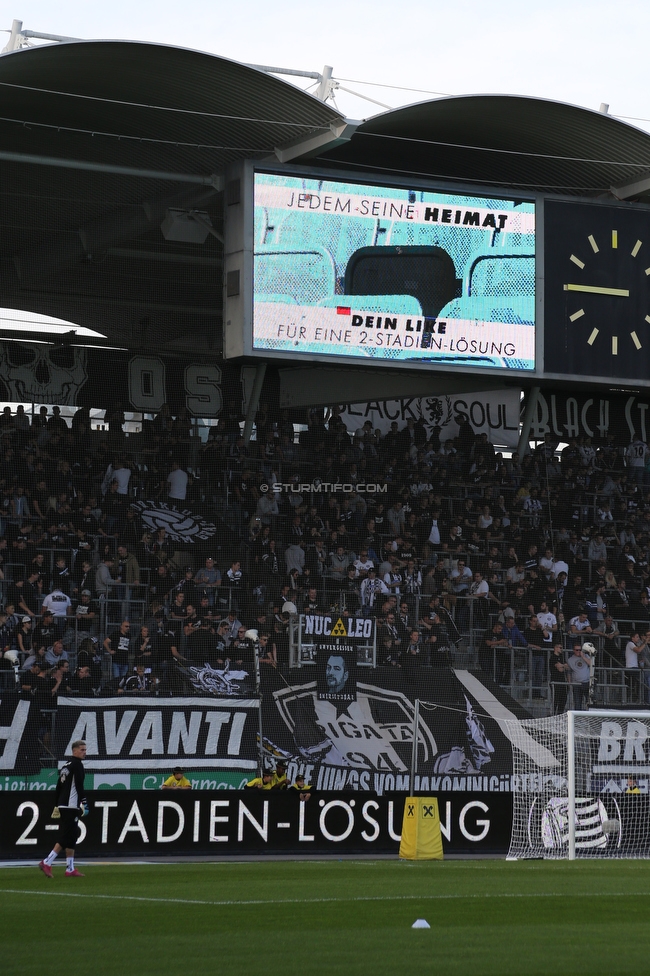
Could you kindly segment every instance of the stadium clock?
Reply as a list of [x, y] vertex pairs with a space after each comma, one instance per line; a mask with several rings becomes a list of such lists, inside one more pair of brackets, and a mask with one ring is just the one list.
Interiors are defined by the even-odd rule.
[[547, 202], [545, 248], [546, 279], [545, 300], [545, 371], [598, 377], [650, 379], [650, 213], [647, 209]]

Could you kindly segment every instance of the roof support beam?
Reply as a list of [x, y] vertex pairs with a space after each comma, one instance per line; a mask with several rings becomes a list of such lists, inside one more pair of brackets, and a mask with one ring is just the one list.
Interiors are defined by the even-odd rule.
[[214, 307], [184, 305], [167, 302], [159, 302], [147, 300], [122, 299], [100, 294], [85, 295], [60, 293], [33, 289], [22, 289], [11, 307], [18, 308], [25, 306], [32, 295], [34, 299], [26, 306], [26, 310], [36, 309], [43, 314], [60, 315], [57, 310], [64, 306], [72, 310], [60, 316], [68, 320], [79, 319], [79, 315], [90, 305], [130, 309], [148, 312], [166, 312], [176, 315], [185, 315], [191, 317], [207, 317], [219, 322], [222, 318], [222, 311]]
[[130, 248], [110, 247], [104, 252], [107, 256], [124, 258], [135, 260], [193, 265], [199, 267], [208, 267], [222, 271], [223, 261], [219, 259], [202, 257], [194, 255]]
[[275, 149], [275, 153], [280, 162], [286, 163], [299, 158], [303, 159], [311, 157], [350, 141], [356, 130], [361, 123], [342, 120], [338, 122], [332, 122], [327, 130], [300, 137]]
[[624, 200], [636, 197], [650, 190], [650, 172], [640, 175], [631, 180], [624, 183], [613, 185], [610, 189], [613, 196], [620, 200]]
[[295, 69], [248, 63], [245, 66], [270, 74], [277, 74], [287, 76], [294, 76], [307, 78], [316, 80], [320, 82], [323, 76], [318, 72], [306, 71]]
[[460, 394], [472, 392], [479, 387], [483, 390], [494, 390], [505, 389], [506, 385], [501, 379], [494, 381], [472, 376], [468, 377], [444, 374], [434, 374], [424, 371], [401, 372], [389, 373], [386, 369], [376, 372], [349, 367], [334, 368], [328, 367], [280, 369], [280, 405], [284, 408], [296, 408], [306, 406], [327, 406], [344, 403], [362, 403], [366, 401]]
[[144, 169], [81, 160], [77, 160], [60, 157], [26, 154], [0, 150], [0, 160], [25, 164], [32, 164], [102, 173], [201, 185], [212, 187], [217, 190], [223, 189], [223, 177], [219, 174], [203, 175]]

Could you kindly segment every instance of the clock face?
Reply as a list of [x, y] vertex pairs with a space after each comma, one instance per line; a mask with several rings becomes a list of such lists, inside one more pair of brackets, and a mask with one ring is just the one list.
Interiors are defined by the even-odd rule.
[[634, 379], [650, 382], [650, 210], [637, 207], [611, 207], [550, 201], [545, 203], [545, 372], [609, 378]]

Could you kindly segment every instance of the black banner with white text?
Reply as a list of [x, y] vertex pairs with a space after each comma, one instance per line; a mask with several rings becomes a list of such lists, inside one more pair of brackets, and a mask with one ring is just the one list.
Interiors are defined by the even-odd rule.
[[[260, 791], [217, 792], [166, 791], [133, 793], [104, 790], [89, 794], [90, 815], [80, 821], [81, 835], [76, 848], [79, 858], [115, 855], [133, 857], [169, 855], [234, 856], [246, 853], [332, 854], [398, 854], [405, 795], [362, 795], [350, 793], [316, 793], [303, 802], [295, 791], [276, 792]], [[473, 794], [461, 793], [438, 799], [445, 854], [506, 854], [511, 835], [512, 796], [504, 794], [478, 798]], [[0, 857], [7, 859], [39, 859], [52, 847], [59, 824], [51, 818], [53, 794], [24, 795], [0, 793]]]
[[530, 439], [541, 440], [547, 432], [555, 439], [563, 441], [584, 436], [593, 438], [596, 442], [604, 439], [608, 433], [615, 434], [622, 444], [626, 444], [639, 437], [646, 442], [650, 437], [650, 396], [633, 392], [626, 394], [611, 394], [607, 392], [579, 392], [548, 388], [540, 392], [533, 415]]
[[123, 350], [92, 349], [68, 345], [53, 346], [45, 343], [0, 342], [0, 400], [19, 403], [40, 403], [82, 407], [108, 408], [120, 403], [124, 409], [156, 414], [166, 402], [174, 415], [185, 407], [190, 415], [208, 418], [220, 417], [225, 402], [236, 405], [238, 413], [242, 405], [242, 377], [240, 367], [147, 354], [133, 355]]
[[257, 765], [259, 714], [258, 701], [254, 699], [176, 698], [143, 699], [125, 697], [100, 699], [59, 698], [56, 720], [55, 751], [62, 762], [72, 756], [71, 743], [78, 739], [85, 739], [87, 746], [86, 768], [89, 772], [109, 769], [138, 771], [165, 769], [179, 762], [198, 771], [202, 768], [246, 771], [253, 777]]

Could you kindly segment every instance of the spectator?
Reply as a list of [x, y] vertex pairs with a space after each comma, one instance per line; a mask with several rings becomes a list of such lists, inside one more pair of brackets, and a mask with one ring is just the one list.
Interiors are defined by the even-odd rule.
[[123, 620], [119, 627], [111, 632], [105, 639], [103, 643], [104, 650], [111, 656], [113, 678], [118, 680], [122, 678], [127, 674], [129, 661], [130, 643], [130, 622], [127, 620]]
[[359, 556], [352, 564], [355, 570], [355, 577], [361, 580], [365, 578], [371, 568], [374, 568], [374, 561], [369, 557], [367, 545], [360, 548]]
[[187, 617], [187, 607], [185, 599], [185, 593], [181, 590], [174, 590], [174, 598], [169, 608], [169, 615], [172, 619], [183, 620]]
[[300, 575], [303, 574], [305, 566], [305, 554], [302, 543], [299, 539], [287, 546], [284, 556], [285, 560], [286, 571], [290, 574], [293, 570], [297, 570]]
[[56, 433], [67, 433], [68, 428], [66, 422], [61, 416], [60, 406], [53, 406], [53, 415], [47, 421], [47, 427], [49, 432]]
[[195, 606], [200, 602], [200, 598], [199, 591], [196, 585], [193, 571], [191, 567], [187, 567], [183, 579], [174, 587], [173, 592], [183, 592], [185, 599], [185, 603]]
[[396, 616], [394, 612], [389, 612], [379, 626], [377, 635], [378, 643], [381, 642], [383, 650], [383, 663], [393, 666], [400, 666], [400, 660], [402, 649], [406, 642], [402, 640], [398, 629], [396, 625]]
[[563, 713], [566, 707], [568, 693], [567, 674], [571, 669], [565, 658], [565, 653], [561, 643], [557, 642], [553, 646], [549, 664], [553, 703], [553, 713], [558, 714]]
[[99, 608], [92, 600], [91, 590], [83, 589], [79, 599], [73, 606], [73, 613], [75, 617], [77, 625], [77, 633], [82, 640], [85, 636], [97, 634], [99, 621]]
[[163, 782], [161, 789], [177, 789], [192, 790], [192, 784], [184, 775], [183, 769], [180, 767], [175, 767], [172, 772], [171, 776]]
[[56, 640], [48, 650], [45, 656], [45, 661], [50, 668], [57, 667], [60, 662], [69, 660], [68, 655], [61, 640]]
[[345, 549], [344, 545], [337, 545], [335, 551], [330, 554], [329, 562], [328, 575], [331, 580], [341, 583], [346, 578], [348, 566], [353, 563], [353, 558]]
[[23, 583], [20, 595], [18, 602], [18, 606], [22, 613], [30, 617], [37, 618], [39, 605], [43, 588], [43, 582], [39, 570], [34, 568]]
[[609, 614], [605, 618], [594, 631], [594, 634], [599, 634], [602, 638], [604, 652], [612, 657], [616, 663], [621, 664], [620, 650], [619, 643], [620, 633], [617, 626]]
[[134, 554], [129, 552], [125, 544], [120, 544], [117, 548], [118, 560], [117, 571], [119, 580], [128, 587], [140, 586], [140, 569], [136, 558]]
[[71, 612], [71, 600], [60, 588], [56, 587], [44, 598], [42, 605], [43, 610], [49, 610], [53, 613], [55, 623], [59, 629], [59, 633], [63, 633], [67, 617]]
[[225, 633], [226, 638], [229, 642], [235, 639], [243, 625], [239, 619], [235, 610], [230, 610], [227, 616], [222, 623], [227, 626]]
[[575, 642], [573, 646], [573, 652], [568, 661], [568, 674], [573, 694], [573, 707], [577, 710], [582, 710], [589, 699], [589, 692], [591, 672], [589, 655], [585, 652], [579, 642]]
[[52, 645], [57, 635], [58, 629], [54, 623], [54, 617], [52, 611], [45, 608], [41, 620], [36, 624], [33, 634], [33, 642], [35, 650], [46, 649]]
[[150, 672], [156, 661], [155, 647], [154, 640], [151, 635], [147, 626], [141, 626], [139, 634], [137, 638], [132, 640], [130, 651], [133, 657], [134, 665], [141, 665]]
[[146, 672], [144, 664], [136, 664], [132, 670], [132, 673], [120, 679], [117, 689], [117, 695], [123, 694], [139, 696], [150, 695], [153, 691], [155, 686], [151, 674]]
[[590, 540], [588, 548], [588, 558], [590, 562], [594, 562], [607, 561], [607, 549], [603, 540], [603, 536], [602, 532], [598, 532], [595, 537]]
[[545, 645], [547, 638], [544, 629], [538, 619], [537, 615], [533, 614], [529, 619], [527, 627], [522, 631], [527, 646], [532, 652], [531, 656], [532, 672], [531, 678], [532, 686], [532, 697], [542, 699], [542, 687], [546, 679], [546, 668], [547, 652]]
[[102, 652], [103, 648], [97, 637], [86, 637], [80, 643], [77, 652], [77, 668], [87, 667], [89, 671], [93, 691], [98, 692], [100, 688], [102, 680]]
[[495, 596], [491, 593], [488, 582], [484, 579], [481, 571], [476, 570], [473, 575], [473, 580], [470, 585], [468, 595], [470, 599], [474, 601], [474, 619], [478, 626], [479, 622], [484, 622], [487, 616], [488, 602], [490, 600], [498, 602]]
[[86, 664], [77, 668], [74, 674], [70, 677], [68, 693], [74, 695], [81, 697], [92, 697], [94, 693], [93, 681], [91, 675], [90, 667]]
[[360, 597], [362, 606], [369, 609], [373, 609], [377, 604], [381, 595], [386, 595], [390, 592], [383, 581], [377, 578], [376, 571], [373, 566], [368, 572], [367, 577], [362, 581], [360, 589]]
[[73, 596], [79, 597], [80, 593], [85, 589], [89, 591], [93, 596], [93, 589], [95, 582], [95, 575], [90, 561], [84, 559], [79, 566], [79, 559], [75, 567], [75, 574], [72, 591]]
[[182, 469], [177, 461], [173, 461], [170, 472], [167, 477], [168, 493], [168, 499], [172, 508], [176, 508], [181, 503], [185, 502], [186, 498], [188, 482], [188, 475], [186, 471]]
[[451, 594], [466, 596], [468, 593], [473, 574], [471, 569], [466, 564], [464, 559], [458, 559], [456, 568], [451, 571], [449, 575]]
[[527, 645], [526, 641], [522, 633], [517, 626], [513, 616], [507, 616], [503, 628], [503, 635], [511, 647], [526, 647]]
[[645, 667], [645, 656], [648, 649], [648, 640], [644, 637], [642, 638], [636, 629], [630, 636], [625, 648], [625, 665], [628, 677], [628, 684], [634, 700], [644, 701], [645, 696], [642, 693], [642, 689], [641, 682], [644, 676], [641, 669]]
[[114, 560], [112, 556], [106, 554], [103, 558], [98, 567], [95, 576], [95, 589], [97, 594], [101, 597], [106, 598], [110, 596], [112, 587], [120, 581], [119, 577], [115, 578], [112, 575]]
[[384, 582], [388, 590], [399, 597], [403, 580], [403, 575], [399, 570], [400, 563], [394, 555], [390, 555], [389, 558], [390, 567], [383, 577]]
[[221, 574], [215, 565], [213, 557], [206, 557], [204, 567], [198, 570], [195, 577], [195, 583], [199, 591], [203, 595], [207, 595], [210, 607], [214, 606], [215, 601], [215, 597], [221, 582]]
[[405, 525], [405, 514], [401, 500], [396, 500], [386, 514], [390, 530], [393, 536], [399, 536], [403, 533]]
[[15, 634], [14, 642], [19, 653], [24, 656], [20, 659], [24, 661], [33, 651], [32, 617], [28, 616], [21, 617], [21, 624]]
[[242, 591], [244, 583], [243, 574], [241, 568], [241, 562], [238, 560], [233, 560], [230, 567], [227, 571], [223, 584], [232, 591]]
[[421, 636], [416, 627], [410, 631], [408, 638], [408, 642], [404, 642], [403, 649], [400, 654], [399, 661], [401, 667], [407, 676], [414, 676], [422, 665], [426, 662], [422, 653]]
[[540, 605], [540, 609], [537, 616], [539, 622], [546, 632], [555, 635], [558, 629], [558, 624], [556, 615], [550, 609], [547, 601], [543, 600]]
[[570, 633], [575, 634], [583, 633], [590, 634], [592, 633], [592, 628], [586, 612], [587, 611], [581, 610], [577, 615], [570, 620]]
[[112, 482], [117, 483], [117, 494], [125, 499], [128, 494], [131, 475], [131, 470], [125, 465], [123, 460], [118, 458], [109, 465], [106, 471], [101, 487], [102, 496], [106, 496]]

